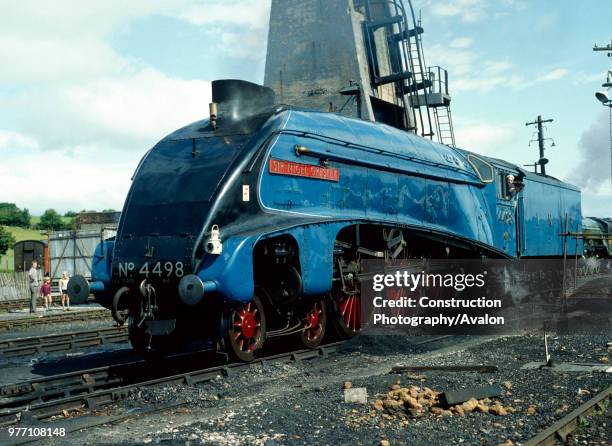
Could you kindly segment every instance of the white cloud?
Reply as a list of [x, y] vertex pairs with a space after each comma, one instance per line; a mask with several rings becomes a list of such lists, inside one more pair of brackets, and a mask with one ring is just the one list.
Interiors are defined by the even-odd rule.
[[41, 143], [42, 148], [55, 150], [96, 141], [112, 142], [121, 147], [132, 147], [136, 144], [150, 144], [174, 128], [205, 117], [210, 96], [210, 85], [208, 81], [187, 80], [168, 76], [136, 60], [127, 58], [117, 53], [110, 44], [111, 33], [127, 28], [132, 20], [154, 15], [170, 16], [204, 28], [218, 36], [215, 46], [240, 57], [263, 57], [265, 47], [270, 0], [236, 0], [224, 2], [209, 0], [178, 0], [172, 3], [161, 0], [142, 0], [98, 2], [82, 2], [78, 0], [64, 0], [57, 5], [31, 0], [23, 0], [3, 9], [0, 20], [0, 83], [13, 84], [19, 87], [0, 95], [0, 116], [15, 116], [27, 109], [27, 120], [18, 123], [26, 133], [34, 135]]
[[610, 204], [612, 201], [612, 188], [609, 183], [603, 186], [597, 193], [591, 192], [587, 194], [582, 193], [582, 214], [585, 216], [612, 217], [612, 208]]
[[463, 77], [453, 81], [451, 87], [452, 91], [465, 92], [463, 91], [478, 92], [489, 92], [497, 88], [506, 89], [510, 88], [515, 90], [519, 90], [527, 87], [531, 85], [522, 75], [510, 74], [504, 75], [491, 76], [493, 75], [471, 77], [471, 76]]
[[208, 104], [211, 99], [210, 81], [188, 80], [168, 76], [149, 67], [136, 72], [118, 76], [100, 78], [78, 83], [52, 85], [45, 87], [32, 87], [15, 95], [0, 108], [0, 112], [9, 115], [13, 112], [20, 113], [27, 109], [27, 118], [19, 122], [20, 130], [38, 140], [43, 150], [60, 150], [71, 147], [96, 143], [105, 143], [122, 150], [133, 150], [152, 145], [172, 130], [208, 116]]
[[457, 18], [466, 23], [473, 23], [487, 19], [491, 16], [496, 19], [509, 16], [512, 12], [521, 12], [526, 10], [529, 6], [528, 2], [520, 0], [499, 0], [495, 1], [487, 0], [421, 0], [421, 7], [430, 11], [437, 16], [449, 18]]
[[53, 38], [37, 39], [13, 36], [0, 36], [0, 82], [5, 83], [23, 84], [35, 82], [73, 82], [116, 73], [128, 67], [128, 62], [116, 53], [111, 47], [99, 40], [62, 40]]
[[504, 11], [500, 12], [495, 12], [493, 16], [494, 18], [494, 19], [498, 20], [503, 18], [507, 18], [511, 14], [507, 11]]
[[534, 83], [529, 81], [521, 74], [517, 72], [513, 64], [508, 60], [503, 59], [499, 60], [489, 59], [470, 48], [454, 48], [438, 44], [425, 48], [429, 61], [443, 61], [444, 67], [448, 70], [450, 78], [449, 80], [451, 93], [464, 91], [487, 92], [497, 88], [508, 88], [516, 90], [526, 88]]
[[459, 147], [463, 147], [475, 152], [497, 157], [503, 155], [498, 151], [499, 147], [507, 146], [515, 138], [515, 131], [509, 126], [498, 124], [469, 122], [462, 125], [459, 121], [455, 126], [456, 139]]
[[199, 2], [195, 2], [176, 15], [181, 19], [198, 26], [207, 25], [213, 25], [218, 26], [219, 24], [234, 25], [256, 29], [267, 28], [270, 10], [270, 0], [225, 0], [222, 2], [217, 1]]
[[0, 150], [4, 149], [13, 150], [37, 150], [40, 146], [37, 140], [33, 137], [23, 134], [17, 132], [9, 131], [4, 131], [0, 130]]
[[220, 2], [216, 0], [175, 0], [171, 2], [160, 0], [111, 0], [103, 2], [85, 2], [78, 0], [64, 0], [56, 3], [24, 0], [2, 7], [0, 17], [0, 82], [20, 83], [35, 82], [68, 82], [112, 75], [140, 68], [135, 60], [127, 60], [116, 52], [107, 40], [112, 33], [127, 28], [132, 20], [156, 16], [172, 17], [202, 28], [214, 39], [210, 41], [217, 45], [223, 45], [224, 52], [237, 56], [262, 57], [265, 47], [270, 0], [233, 0]]
[[527, 9], [529, 5], [528, 2], [520, 0], [502, 0], [502, 4], [506, 5], [518, 11], [523, 11]]
[[559, 68], [551, 71], [550, 72], [543, 75], [539, 76], [536, 80], [540, 82], [553, 81], [559, 80], [566, 76], [569, 72], [567, 69], [563, 68]]
[[[35, 214], [39, 214], [46, 209], [54, 208], [60, 211], [88, 209], [94, 208], [99, 210], [108, 208], [121, 209], [130, 184], [130, 179], [136, 165], [139, 154], [129, 163], [118, 163], [103, 159], [101, 163], [96, 159], [65, 153], [38, 152], [40, 153], [25, 154], [19, 158], [4, 160], [0, 166], [0, 201], [17, 202], [20, 207], [27, 207]], [[101, 151], [108, 148], [97, 147]]]
[[[11, 2], [0, 0], [0, 85], [9, 86], [0, 92], [0, 117], [4, 118], [0, 135], [0, 148], [5, 156], [0, 164], [0, 200], [16, 201], [36, 211], [54, 207], [60, 210], [90, 208], [121, 208], [131, 176], [140, 156], [157, 141], [175, 129], [207, 116], [210, 99], [210, 82], [205, 80], [188, 80], [165, 74], [141, 61], [118, 53], [112, 44], [111, 36], [129, 29], [133, 21], [155, 16], [169, 17], [180, 20], [187, 26], [200, 27], [204, 35], [218, 37], [213, 43], [205, 42], [223, 50], [225, 54], [261, 58], [264, 54], [270, 0], [219, 0], [145, 0], [84, 2], [80, 0], [45, 2], [26, 0]], [[48, 178], [41, 179], [41, 166], [50, 168]]]
[[259, 60], [265, 57], [265, 52], [267, 41], [268, 24], [270, 12], [270, 0], [230, 0], [221, 2], [194, 3], [181, 12], [177, 14], [178, 18], [194, 25], [206, 28], [211, 38], [211, 42], [218, 46], [226, 53], [235, 57]]
[[483, 0], [466, 0], [444, 1], [437, 0], [431, 4], [431, 12], [435, 15], [446, 17], [458, 17], [465, 22], [475, 22], [484, 19], [487, 15], [487, 2]]
[[505, 60], [501, 60], [499, 61], [486, 61], [484, 64], [484, 72], [489, 75], [503, 73], [507, 73], [513, 68], [513, 64], [509, 61]]
[[604, 71], [597, 73], [587, 73], [583, 71], [577, 71], [573, 76], [572, 85], [582, 85], [586, 84], [593, 85], [593, 88], [597, 88], [599, 86], [605, 81], [606, 77], [606, 72]]
[[512, 63], [507, 60], [486, 60], [474, 50], [463, 48], [452, 48], [438, 44], [425, 49], [429, 61], [444, 61], [444, 65], [450, 75], [450, 92], [471, 91], [487, 92], [499, 87], [517, 89], [525, 88], [529, 84], [523, 76], [515, 72]]
[[461, 49], [469, 47], [473, 43], [473, 39], [468, 37], [461, 37], [452, 40], [449, 45], [452, 48]]
[[436, 61], [436, 63], [443, 63], [444, 67], [446, 68], [453, 78], [466, 74], [472, 71], [478, 59], [477, 53], [473, 51], [465, 49], [454, 49], [438, 44], [433, 45], [433, 46], [425, 48], [428, 61]]
[[532, 84], [523, 77], [523, 76], [514, 72], [512, 63], [504, 59], [499, 61], [491, 61], [479, 62], [479, 66], [483, 67], [478, 72], [468, 71], [452, 82], [452, 90], [460, 92], [463, 91], [488, 92], [497, 88], [520, 90]]
[[537, 20], [535, 24], [535, 30], [541, 32], [548, 31], [558, 26], [559, 19], [560, 19], [558, 11], [554, 11], [550, 13], [540, 16]]
[[101, 131], [129, 140], [141, 141], [161, 137], [178, 127], [208, 116], [208, 104], [211, 99], [210, 81], [186, 80], [169, 77], [153, 69], [146, 69], [133, 75], [118, 79], [105, 79], [78, 86], [62, 89], [66, 109], [74, 116], [70, 122], [79, 122], [82, 131], [88, 131], [89, 135], [95, 135]]
[[225, 50], [234, 57], [245, 59], [258, 61], [265, 60], [267, 44], [267, 30], [264, 32], [254, 32], [253, 38], [245, 40], [245, 36], [242, 32], [228, 31], [222, 32], [220, 36], [220, 42]]
[[[143, 18], [149, 15], [165, 13], [170, 10], [169, 5], [162, 1], [131, 0], [127, 2], [112, 0], [105, 2], [84, 2], [77, 0], [64, 0], [60, 2], [43, 2], [32, 0], [22, 0], [3, 7], [0, 16], [0, 82], [22, 83], [41, 82], [73, 82], [117, 73], [128, 68], [129, 62], [115, 52], [107, 40], [109, 35], [136, 17]], [[180, 3], [176, 2], [176, 7], [180, 9]]]

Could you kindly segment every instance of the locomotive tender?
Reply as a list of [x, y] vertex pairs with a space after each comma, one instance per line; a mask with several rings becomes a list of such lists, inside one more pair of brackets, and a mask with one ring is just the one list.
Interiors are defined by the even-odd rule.
[[[333, 114], [276, 105], [272, 90], [243, 81], [214, 81], [211, 119], [196, 122], [170, 134], [148, 152], [137, 167], [123, 210], [116, 238], [97, 246], [90, 285], [81, 277], [72, 278], [68, 289], [75, 300], [93, 293], [102, 304], [112, 309], [116, 319], [122, 322], [121, 309], [127, 309], [131, 343], [137, 351], [165, 350], [188, 338], [209, 339], [243, 361], [253, 359], [268, 337], [295, 335], [308, 347], [318, 346], [332, 322], [345, 337], [355, 335], [360, 329], [360, 260], [370, 258], [553, 258], [563, 256], [563, 239], [558, 234], [568, 229], [580, 231], [581, 209], [579, 189], [553, 178], [526, 172], [512, 164], [437, 143], [387, 125], [348, 118]], [[576, 248], [570, 243], [568, 255]]]

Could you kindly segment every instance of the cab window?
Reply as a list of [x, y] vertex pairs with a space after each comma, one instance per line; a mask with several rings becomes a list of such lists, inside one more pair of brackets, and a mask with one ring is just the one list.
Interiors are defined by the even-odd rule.
[[494, 170], [491, 164], [476, 156], [471, 154], [469, 154], [467, 158], [469, 162], [476, 172], [481, 181], [488, 183], [493, 182], [494, 178]]
[[509, 186], [507, 180], [508, 172], [498, 171], [497, 174], [497, 179], [496, 183], [497, 189], [497, 199], [504, 200], [508, 201], [512, 199], [512, 196], [509, 190]]

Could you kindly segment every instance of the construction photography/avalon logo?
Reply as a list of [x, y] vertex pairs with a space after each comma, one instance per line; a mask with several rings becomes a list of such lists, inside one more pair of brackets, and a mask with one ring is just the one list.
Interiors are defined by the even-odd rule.
[[198, 0], [150, 1], [0, 0], [0, 445], [32, 444], [285, 446], [322, 445], [611, 445], [612, 372], [612, 3], [557, 0]]

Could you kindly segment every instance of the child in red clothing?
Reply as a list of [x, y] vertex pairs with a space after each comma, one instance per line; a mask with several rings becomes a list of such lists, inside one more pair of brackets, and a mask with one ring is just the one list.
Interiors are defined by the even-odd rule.
[[43, 285], [41, 287], [41, 292], [45, 306], [45, 309], [48, 310], [50, 305], [52, 304], [51, 287], [50, 279], [49, 277], [45, 277]]

